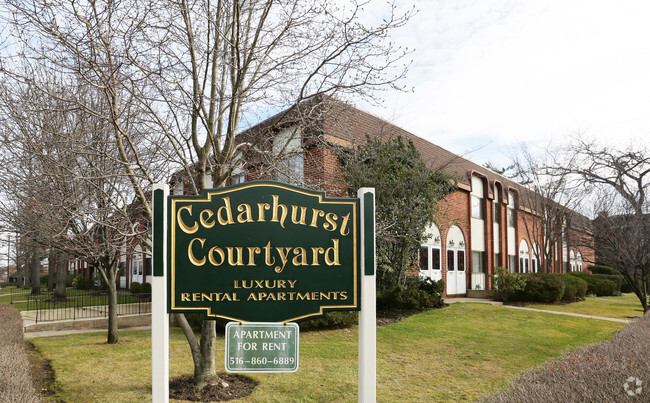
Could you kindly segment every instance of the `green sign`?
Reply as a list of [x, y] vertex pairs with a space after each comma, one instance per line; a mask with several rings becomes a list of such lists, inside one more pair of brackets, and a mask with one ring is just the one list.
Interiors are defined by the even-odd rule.
[[230, 322], [226, 325], [225, 344], [225, 367], [228, 372], [296, 372], [299, 364], [299, 326], [295, 323], [240, 323]]
[[207, 190], [200, 196], [169, 196], [168, 266], [169, 312], [199, 312], [210, 318], [258, 322], [289, 322], [323, 315], [329, 310], [359, 310], [359, 199], [327, 198], [323, 193], [274, 182], [257, 181], [225, 188]]

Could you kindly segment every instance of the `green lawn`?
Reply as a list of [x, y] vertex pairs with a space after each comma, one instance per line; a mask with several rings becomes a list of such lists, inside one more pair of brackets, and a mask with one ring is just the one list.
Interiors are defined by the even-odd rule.
[[622, 319], [629, 319], [643, 315], [643, 310], [639, 300], [634, 293], [627, 293], [622, 296], [604, 297], [588, 297], [583, 301], [561, 305], [540, 304], [532, 305], [527, 305], [527, 307], [554, 311], [577, 313], [581, 314]]
[[[581, 345], [593, 343], [610, 337], [623, 324], [528, 311], [514, 310], [482, 304], [458, 304], [443, 309], [431, 311], [410, 317], [399, 323], [377, 329], [378, 346], [377, 401], [464, 401], [473, 400], [502, 386], [522, 371], [559, 356]], [[104, 333], [33, 339], [35, 345], [51, 363], [55, 371], [59, 391], [55, 398], [65, 401], [83, 402], [150, 401], [150, 333], [145, 331], [122, 331], [119, 345], [106, 345]], [[351, 329], [305, 333], [300, 336], [300, 369], [294, 374], [250, 374], [259, 384], [253, 394], [243, 400], [248, 402], [287, 401], [355, 401], [357, 390], [357, 327]], [[170, 375], [192, 374], [192, 361], [186, 341], [179, 329], [172, 329], [170, 340]], [[217, 367], [223, 368], [223, 338], [217, 338]]]

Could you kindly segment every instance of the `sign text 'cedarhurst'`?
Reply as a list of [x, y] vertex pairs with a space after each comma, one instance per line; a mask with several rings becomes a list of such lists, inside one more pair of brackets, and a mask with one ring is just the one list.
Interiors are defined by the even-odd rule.
[[208, 190], [201, 196], [169, 196], [169, 221], [171, 229], [169, 233], [169, 312], [202, 312], [208, 317], [245, 321], [261, 321], [268, 322], [298, 320], [321, 315], [332, 309], [357, 310], [359, 305], [359, 210], [358, 199], [326, 198], [323, 193], [274, 182], [251, 182], [231, 187]]

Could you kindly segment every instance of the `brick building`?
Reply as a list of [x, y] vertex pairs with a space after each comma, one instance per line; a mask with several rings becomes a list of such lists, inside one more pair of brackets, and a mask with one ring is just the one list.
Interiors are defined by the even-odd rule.
[[[589, 229], [589, 219], [565, 208], [552, 243], [544, 242], [544, 233], [532, 230], [544, 215], [534, 202], [536, 195], [521, 185], [387, 122], [340, 101], [330, 98], [318, 98], [297, 108], [280, 113], [247, 130], [237, 137], [246, 163], [234, 168], [229, 184], [259, 179], [273, 179], [314, 189], [324, 190], [328, 196], [346, 196], [347, 189], [343, 179], [335, 147], [351, 147], [364, 142], [367, 136], [383, 139], [399, 136], [412, 141], [421, 154], [422, 158], [431, 169], [441, 169], [455, 179], [458, 189], [441, 202], [447, 217], [438, 223], [431, 223], [427, 231], [428, 240], [421, 246], [419, 256], [420, 275], [445, 280], [447, 296], [460, 296], [491, 289], [490, 275], [497, 266], [507, 267], [511, 272], [538, 272], [547, 267], [552, 272], [583, 271], [586, 262], [594, 262], [593, 238]], [[544, 248], [549, 248], [550, 261], [546, 263]], [[247, 153], [247, 145], [259, 151]]]

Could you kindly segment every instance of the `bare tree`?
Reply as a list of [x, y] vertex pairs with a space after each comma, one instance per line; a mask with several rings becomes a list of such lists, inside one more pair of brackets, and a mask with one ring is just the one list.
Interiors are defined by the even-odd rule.
[[647, 195], [650, 188], [650, 155], [648, 147], [639, 143], [623, 148], [608, 146], [579, 137], [567, 148], [567, 155], [562, 164], [554, 165], [553, 172], [559, 175], [574, 175], [580, 179], [585, 188], [593, 192], [597, 217], [594, 221], [594, 232], [596, 244], [596, 262], [615, 268], [630, 284], [646, 312], [648, 308], [647, 297], [647, 288], [650, 277], [650, 204]]
[[[534, 155], [527, 148], [523, 147], [513, 159], [512, 167], [516, 173], [513, 179], [525, 185], [519, 197], [519, 206], [529, 213], [529, 218], [523, 221], [525, 232], [527, 236], [531, 241], [540, 243], [538, 248], [533, 248], [532, 253], [538, 262], [543, 263], [542, 272], [552, 273], [557, 247], [568, 242], [570, 232], [567, 227], [572, 224], [576, 227], [573, 233], [586, 231], [591, 233], [590, 229], [583, 224], [589, 220], [576, 212], [584, 198], [585, 192], [582, 187], [577, 186], [568, 173], [562, 173], [551, 170], [547, 167], [554, 164], [554, 156], [556, 152], [549, 148], [544, 149], [542, 154]], [[587, 246], [575, 239], [574, 243], [578, 245]]]
[[[407, 70], [403, 60], [409, 51], [395, 46], [390, 40], [389, 33], [407, 22], [413, 13], [412, 9], [398, 15], [395, 4], [389, 4], [382, 14], [375, 3], [351, 0], [342, 5], [325, 0], [167, 1], [92, 1], [87, 3], [45, 2], [5, 0], [12, 13], [12, 25], [22, 53], [30, 63], [48, 62], [58, 73], [72, 75], [103, 94], [106, 109], [96, 110], [82, 100], [70, 96], [65, 99], [110, 124], [118, 158], [149, 220], [152, 216], [145, 196], [149, 187], [165, 169], [150, 170], [144, 160], [153, 154], [165, 162], [172, 161], [184, 171], [194, 193], [201, 193], [210, 179], [214, 186], [222, 185], [234, 167], [248, 156], [236, 146], [235, 137], [242, 126], [258, 120], [270, 111], [285, 110], [290, 114], [305, 101], [322, 94], [343, 96], [355, 94], [370, 97], [374, 89], [395, 85]], [[201, 387], [212, 381], [216, 374], [214, 356], [215, 323], [205, 320], [199, 341], [182, 316], [180, 322], [190, 346], [195, 367], [194, 380]], [[255, 150], [257, 144], [275, 134], [276, 128], [271, 128], [241, 144], [241, 150]], [[151, 145], [147, 154], [131, 147], [135, 136], [148, 136]], [[364, 7], [374, 7], [373, 15], [381, 14], [379, 23], [364, 21]], [[133, 116], [125, 106], [138, 102], [143, 113]]]
[[[60, 100], [72, 88], [51, 83], [46, 93], [27, 85], [17, 85], [10, 88], [6, 86], [0, 98], [2, 115], [8, 123], [0, 178], [8, 191], [1, 206], [3, 219], [19, 231], [30, 253], [33, 284], [38, 282], [36, 271], [43, 250], [48, 249], [54, 254], [64, 254], [84, 260], [97, 269], [109, 291], [109, 320], [108, 343], [118, 342], [116, 276], [120, 254], [126, 239], [144, 235], [146, 227], [137, 221], [144, 216], [131, 205], [133, 190], [128, 178], [120, 173], [122, 165], [115, 157], [114, 144], [105, 121], [93, 119], [84, 110], [71, 108], [71, 104]], [[76, 96], [92, 98], [93, 94], [80, 89], [76, 90]], [[65, 284], [65, 275], [60, 275], [59, 282]], [[58, 262], [66, 262], [66, 257], [58, 257]], [[50, 94], [62, 94], [57, 99]], [[60, 263], [59, 271], [66, 272]]]

